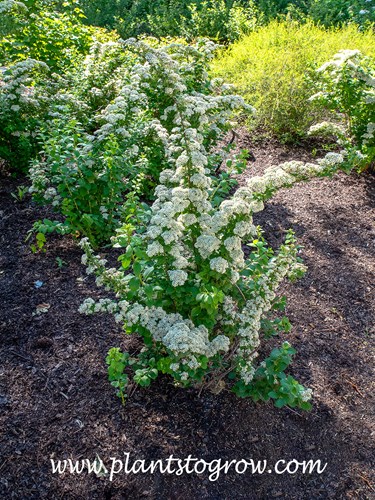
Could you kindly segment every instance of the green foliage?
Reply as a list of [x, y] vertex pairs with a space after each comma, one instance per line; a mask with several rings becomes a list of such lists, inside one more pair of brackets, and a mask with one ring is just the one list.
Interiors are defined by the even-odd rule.
[[355, 22], [359, 27], [364, 28], [375, 22], [375, 11], [374, 6], [375, 4], [373, 0], [312, 0], [308, 12], [312, 20], [325, 26], [340, 25], [350, 22]]
[[283, 140], [295, 140], [304, 135], [311, 124], [325, 117], [326, 113], [308, 99], [317, 90], [317, 78], [316, 69], [335, 52], [344, 47], [357, 48], [367, 55], [375, 55], [375, 38], [372, 30], [361, 33], [352, 25], [339, 30], [327, 30], [308, 23], [302, 25], [292, 22], [272, 22], [268, 25], [260, 28], [232, 45], [214, 60], [212, 67], [213, 74], [222, 77], [236, 85], [237, 90], [257, 109], [256, 125], [266, 133], [270, 132]]
[[0, 35], [1, 45], [5, 42], [4, 38], [11, 34], [20, 30], [25, 26], [27, 17], [27, 13], [28, 9], [24, 3], [11, 0], [6, 1], [0, 1], [0, 12], [1, 18], [0, 31]]
[[373, 0], [298, 0], [294, 1], [286, 0], [256, 0], [256, 5], [266, 21], [269, 21], [276, 18], [280, 20], [286, 18], [290, 18], [302, 21], [311, 20], [318, 24], [328, 27], [335, 26], [342, 26], [351, 22], [355, 23], [361, 28], [368, 26], [375, 21], [375, 13]]
[[4, 10], [5, 22], [0, 31], [0, 60], [6, 63], [15, 62], [29, 58], [38, 60], [47, 64], [51, 71], [61, 71], [72, 65], [82, 54], [86, 54], [96, 34], [100, 35], [100, 31], [92, 27], [85, 26], [82, 22], [83, 15], [79, 8], [73, 5], [63, 11], [49, 10], [53, 5], [43, 2], [26, 2], [22, 3], [7, 0], [0, 3], [0, 10]]
[[284, 16], [289, 13], [292, 5], [295, 10], [296, 8], [306, 14], [307, 12], [309, 0], [297, 0], [292, 2], [289, 0], [256, 0], [256, 4], [259, 10], [263, 15], [266, 21], [269, 21], [277, 17]]
[[30, 247], [32, 253], [42, 252], [46, 252], [45, 246], [46, 242], [46, 238], [44, 234], [39, 232], [38, 232], [35, 237], [35, 243], [31, 244]]
[[55, 230], [63, 234], [68, 233], [74, 233], [88, 235], [93, 243], [97, 244], [109, 239], [114, 232], [118, 224], [116, 209], [122, 201], [123, 179], [126, 174], [126, 169], [121, 170], [112, 168], [113, 163], [112, 154], [118, 154], [117, 144], [109, 140], [104, 151], [90, 151], [91, 144], [77, 122], [69, 121], [64, 128], [60, 128], [57, 121], [52, 133], [44, 142], [44, 149], [40, 154], [47, 159], [41, 163], [36, 161], [31, 169], [31, 173], [33, 180], [33, 198], [40, 203], [52, 203], [65, 218], [65, 223], [57, 222], [52, 224], [44, 221], [36, 223], [34, 228], [38, 231], [48, 233]]
[[111, 383], [111, 385], [117, 389], [117, 394], [121, 399], [123, 404], [125, 404], [126, 391], [128, 383], [128, 376], [124, 371], [128, 364], [129, 357], [129, 353], [122, 353], [119, 348], [111, 348], [106, 358], [106, 362], [108, 366], [108, 377]]
[[55, 261], [58, 268], [58, 269], [62, 270], [61, 269], [65, 266], [69, 264], [60, 257], [56, 257]]
[[106, 27], [111, 29], [116, 28], [123, 38], [147, 34], [159, 37], [172, 36], [183, 36], [190, 39], [196, 36], [205, 36], [215, 40], [232, 41], [253, 29], [256, 24], [264, 24], [276, 19], [292, 19], [304, 22], [309, 19], [324, 26], [340, 26], [352, 22], [356, 23], [360, 28], [364, 28], [375, 21], [375, 11], [373, 7], [373, 0], [283, 0], [184, 0], [180, 2], [173, 0], [158, 0], [151, 2], [144, 0], [113, 0], [109, 2], [104, 0], [83, 0], [81, 4], [89, 24]]
[[276, 407], [280, 408], [284, 406], [295, 407], [299, 407], [305, 410], [311, 409], [311, 403], [300, 398], [304, 388], [291, 376], [285, 374], [286, 368], [291, 364], [292, 358], [296, 351], [292, 348], [288, 342], [284, 342], [281, 348], [273, 349], [269, 356], [255, 372], [253, 384], [247, 385], [240, 381], [235, 384], [233, 390], [238, 397], [251, 397], [255, 402], [260, 400], [265, 401], [272, 399]]
[[125, 371], [129, 367], [133, 372], [133, 379], [136, 384], [142, 387], [146, 387], [150, 386], [151, 382], [157, 378], [159, 371], [156, 366], [156, 359], [153, 357], [150, 358], [150, 353], [139, 353], [139, 355], [135, 357], [131, 357], [128, 353], [121, 352], [119, 348], [111, 348], [108, 353], [106, 360], [108, 367], [108, 377], [111, 382], [111, 385], [117, 389], [117, 394], [121, 399], [124, 406], [127, 395], [129, 382], [129, 377]]
[[26, 186], [21, 185], [17, 187], [17, 191], [16, 192], [12, 192], [11, 195], [16, 201], [22, 203], [25, 197], [28, 192], [28, 187]]
[[87, 22], [96, 25], [116, 28], [121, 37], [125, 39], [133, 36], [146, 35], [152, 35], [160, 38], [169, 36], [176, 37], [183, 36], [190, 40], [199, 37], [207, 37], [213, 40], [230, 41], [236, 39], [242, 34], [248, 32], [253, 29], [257, 10], [253, 1], [244, 2], [233, 0], [209, 0], [199, 1], [185, 0], [181, 2], [174, 0], [158, 0], [154, 2], [143, 0], [136, 1], [124, 0], [109, 3], [102, 0], [88, 1], [84, 0], [81, 5], [87, 17]]

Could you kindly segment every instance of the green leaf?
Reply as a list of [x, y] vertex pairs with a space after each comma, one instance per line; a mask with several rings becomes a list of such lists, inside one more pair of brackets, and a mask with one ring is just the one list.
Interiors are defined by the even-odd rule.
[[129, 287], [132, 292], [136, 292], [139, 289], [140, 285], [140, 280], [136, 277], [134, 277], [130, 279], [129, 283]]
[[141, 266], [140, 262], [136, 261], [133, 266], [133, 271], [136, 277], [139, 277], [141, 273], [142, 269], [142, 264]]
[[131, 263], [131, 260], [129, 259], [122, 258], [121, 261], [121, 265], [123, 269], [128, 269]]

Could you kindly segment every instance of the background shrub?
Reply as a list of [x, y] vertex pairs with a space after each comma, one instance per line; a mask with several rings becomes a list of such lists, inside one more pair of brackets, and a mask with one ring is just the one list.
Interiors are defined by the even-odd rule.
[[375, 22], [375, 10], [374, 8], [375, 2], [372, 0], [312, 0], [308, 12], [312, 20], [325, 26], [340, 25], [350, 22], [355, 22], [361, 27], [367, 26], [371, 23]]
[[286, 14], [290, 11], [292, 5], [294, 9], [297, 9], [307, 15], [309, 6], [309, 0], [296, 0], [292, 2], [288, 0], [256, 0], [256, 4], [260, 11], [263, 15], [265, 20], [269, 21], [275, 18]]
[[[83, 94], [89, 105], [93, 81], [88, 78], [89, 91], [82, 83], [81, 66], [86, 55], [95, 41], [115, 40], [115, 36], [102, 29], [87, 26], [82, 23], [83, 14], [74, 2], [60, 7], [57, 2], [28, 0], [21, 2], [8, 0], [0, 2], [0, 62], [0, 158], [6, 162], [7, 168], [16, 171], [24, 171], [38, 150], [37, 136], [42, 124], [61, 113], [62, 107], [67, 108], [66, 103], [74, 99], [70, 92], [76, 92], [75, 100]], [[77, 114], [77, 105], [72, 105], [69, 109], [69, 113]], [[105, 72], [101, 77], [101, 81], [105, 80]], [[77, 88], [83, 92], [77, 94]], [[87, 112], [87, 107], [81, 111]]]
[[324, 64], [319, 70], [321, 90], [311, 98], [332, 111], [339, 124], [326, 122], [311, 127], [310, 134], [335, 136], [340, 146], [345, 148], [349, 164], [354, 165], [360, 170], [374, 167], [375, 153], [375, 58], [365, 57], [357, 50], [343, 50], [336, 54], [331, 61]]
[[180, 2], [173, 0], [158, 0], [151, 2], [144, 0], [113, 0], [109, 2], [105, 0], [83, 0], [79, 3], [88, 19], [86, 23], [111, 29], [116, 28], [123, 38], [145, 34], [157, 36], [179, 36], [194, 37], [198, 29], [199, 35], [222, 40], [232, 40], [238, 37], [238, 30], [247, 31], [256, 18], [256, 23], [267, 23], [275, 19], [291, 18], [302, 21], [310, 19], [316, 23], [326, 26], [341, 26], [349, 22], [356, 22], [361, 28], [375, 22], [374, 0], [293, 0], [184, 0]]
[[225, 50], [213, 61], [212, 72], [236, 85], [237, 89], [257, 110], [256, 125], [270, 132], [284, 140], [293, 140], [304, 135], [311, 124], [324, 118], [325, 111], [316, 107], [308, 98], [315, 93], [317, 86], [317, 68], [339, 50], [345, 48], [356, 48], [366, 55], [375, 55], [374, 35], [372, 31], [359, 32], [354, 25], [339, 29], [326, 29], [318, 27], [310, 22], [303, 24], [273, 21], [241, 39]]
[[83, 13], [77, 6], [69, 5], [62, 11], [53, 10], [57, 7], [49, 2], [28, 2], [2, 1], [0, 5], [0, 12], [5, 21], [0, 28], [0, 58], [3, 64], [14, 62], [30, 58], [45, 62], [50, 67], [51, 71], [60, 71], [71, 65], [81, 54], [86, 54], [94, 39], [94, 34], [105, 37], [104, 32], [91, 26], [87, 26], [82, 23]]
[[112, 29], [116, 28], [121, 37], [125, 38], [142, 35], [150, 35], [158, 37], [173, 36], [183, 36], [190, 40], [198, 36], [205, 36], [214, 40], [229, 41], [236, 39], [243, 33], [247, 32], [253, 28], [257, 11], [254, 1], [228, 0], [200, 0], [196, 1], [186, 0], [181, 1], [171, 0], [159, 0], [152, 2], [145, 0], [124, 0], [109, 2], [102, 0], [89, 1], [84, 0], [81, 4], [87, 18], [87, 23]]
[[32, 59], [27, 59], [9, 66], [0, 70], [0, 157], [16, 169], [26, 169], [30, 159], [37, 150], [36, 132], [40, 124], [47, 116], [50, 100], [51, 85], [48, 85], [48, 67], [45, 63]]

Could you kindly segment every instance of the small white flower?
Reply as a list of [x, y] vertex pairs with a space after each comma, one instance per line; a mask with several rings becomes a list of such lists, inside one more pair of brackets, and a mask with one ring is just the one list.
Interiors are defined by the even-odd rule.
[[219, 273], [224, 274], [229, 266], [228, 261], [221, 257], [218, 257], [211, 260], [210, 261], [210, 268], [215, 271]]
[[310, 400], [312, 396], [312, 389], [306, 389], [300, 393], [300, 398], [301, 396], [302, 401], [306, 402]]
[[168, 274], [171, 281], [171, 283], [173, 287], [182, 286], [186, 281], [188, 277], [188, 275], [185, 271], [181, 270], [171, 270], [173, 271], [168, 271]]
[[148, 246], [146, 252], [149, 257], [152, 257], [156, 255], [160, 255], [164, 253], [164, 249], [161, 244], [156, 241], [155, 241]]

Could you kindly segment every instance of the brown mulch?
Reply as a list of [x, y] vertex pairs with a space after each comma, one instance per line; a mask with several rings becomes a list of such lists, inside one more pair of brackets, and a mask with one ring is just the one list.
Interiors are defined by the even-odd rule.
[[[374, 402], [375, 228], [375, 179], [373, 175], [339, 174], [332, 179], [316, 180], [279, 192], [255, 219], [265, 230], [268, 241], [276, 247], [283, 241], [286, 229], [293, 228], [303, 249], [302, 255], [309, 272], [299, 282], [283, 287], [288, 299], [287, 313], [294, 327], [286, 337], [297, 350], [291, 372], [305, 385], [314, 389], [313, 411], [305, 412], [242, 400], [226, 391], [218, 395], [174, 388], [168, 379], [161, 379], [148, 389], [138, 389], [123, 409], [107, 379], [104, 356], [111, 346], [127, 347], [129, 341], [110, 316], [79, 316], [77, 309], [85, 297], [98, 295], [98, 290], [80, 262], [81, 252], [69, 238], [50, 237], [46, 254], [33, 254], [25, 240], [26, 233], [36, 219], [45, 217], [49, 212], [35, 206], [28, 197], [20, 204], [9, 195], [16, 190], [17, 182], [8, 178], [0, 178], [0, 330], [0, 499], [196, 499], [358, 499], [375, 498]], [[112, 456], [120, 459], [129, 451], [132, 459], [166, 459], [170, 455], [183, 459], [189, 455], [209, 461], [241, 459], [268, 460], [271, 465], [278, 460], [320, 460], [329, 464], [322, 474], [222, 474], [216, 482], [209, 482], [207, 475], [118, 474], [111, 483], [107, 476], [63, 474], [52, 474], [50, 459], [94, 459], [98, 454], [106, 464]], [[257, 160], [250, 162], [246, 175], [262, 171], [266, 166], [291, 159], [311, 160], [306, 148], [288, 148], [272, 141], [254, 144], [243, 134], [241, 144], [251, 149]], [[33, 314], [41, 304], [48, 304], [47, 313]], [[65, 262], [61, 268], [57, 265], [57, 256]], [[44, 283], [38, 289], [34, 284], [38, 280]]]

